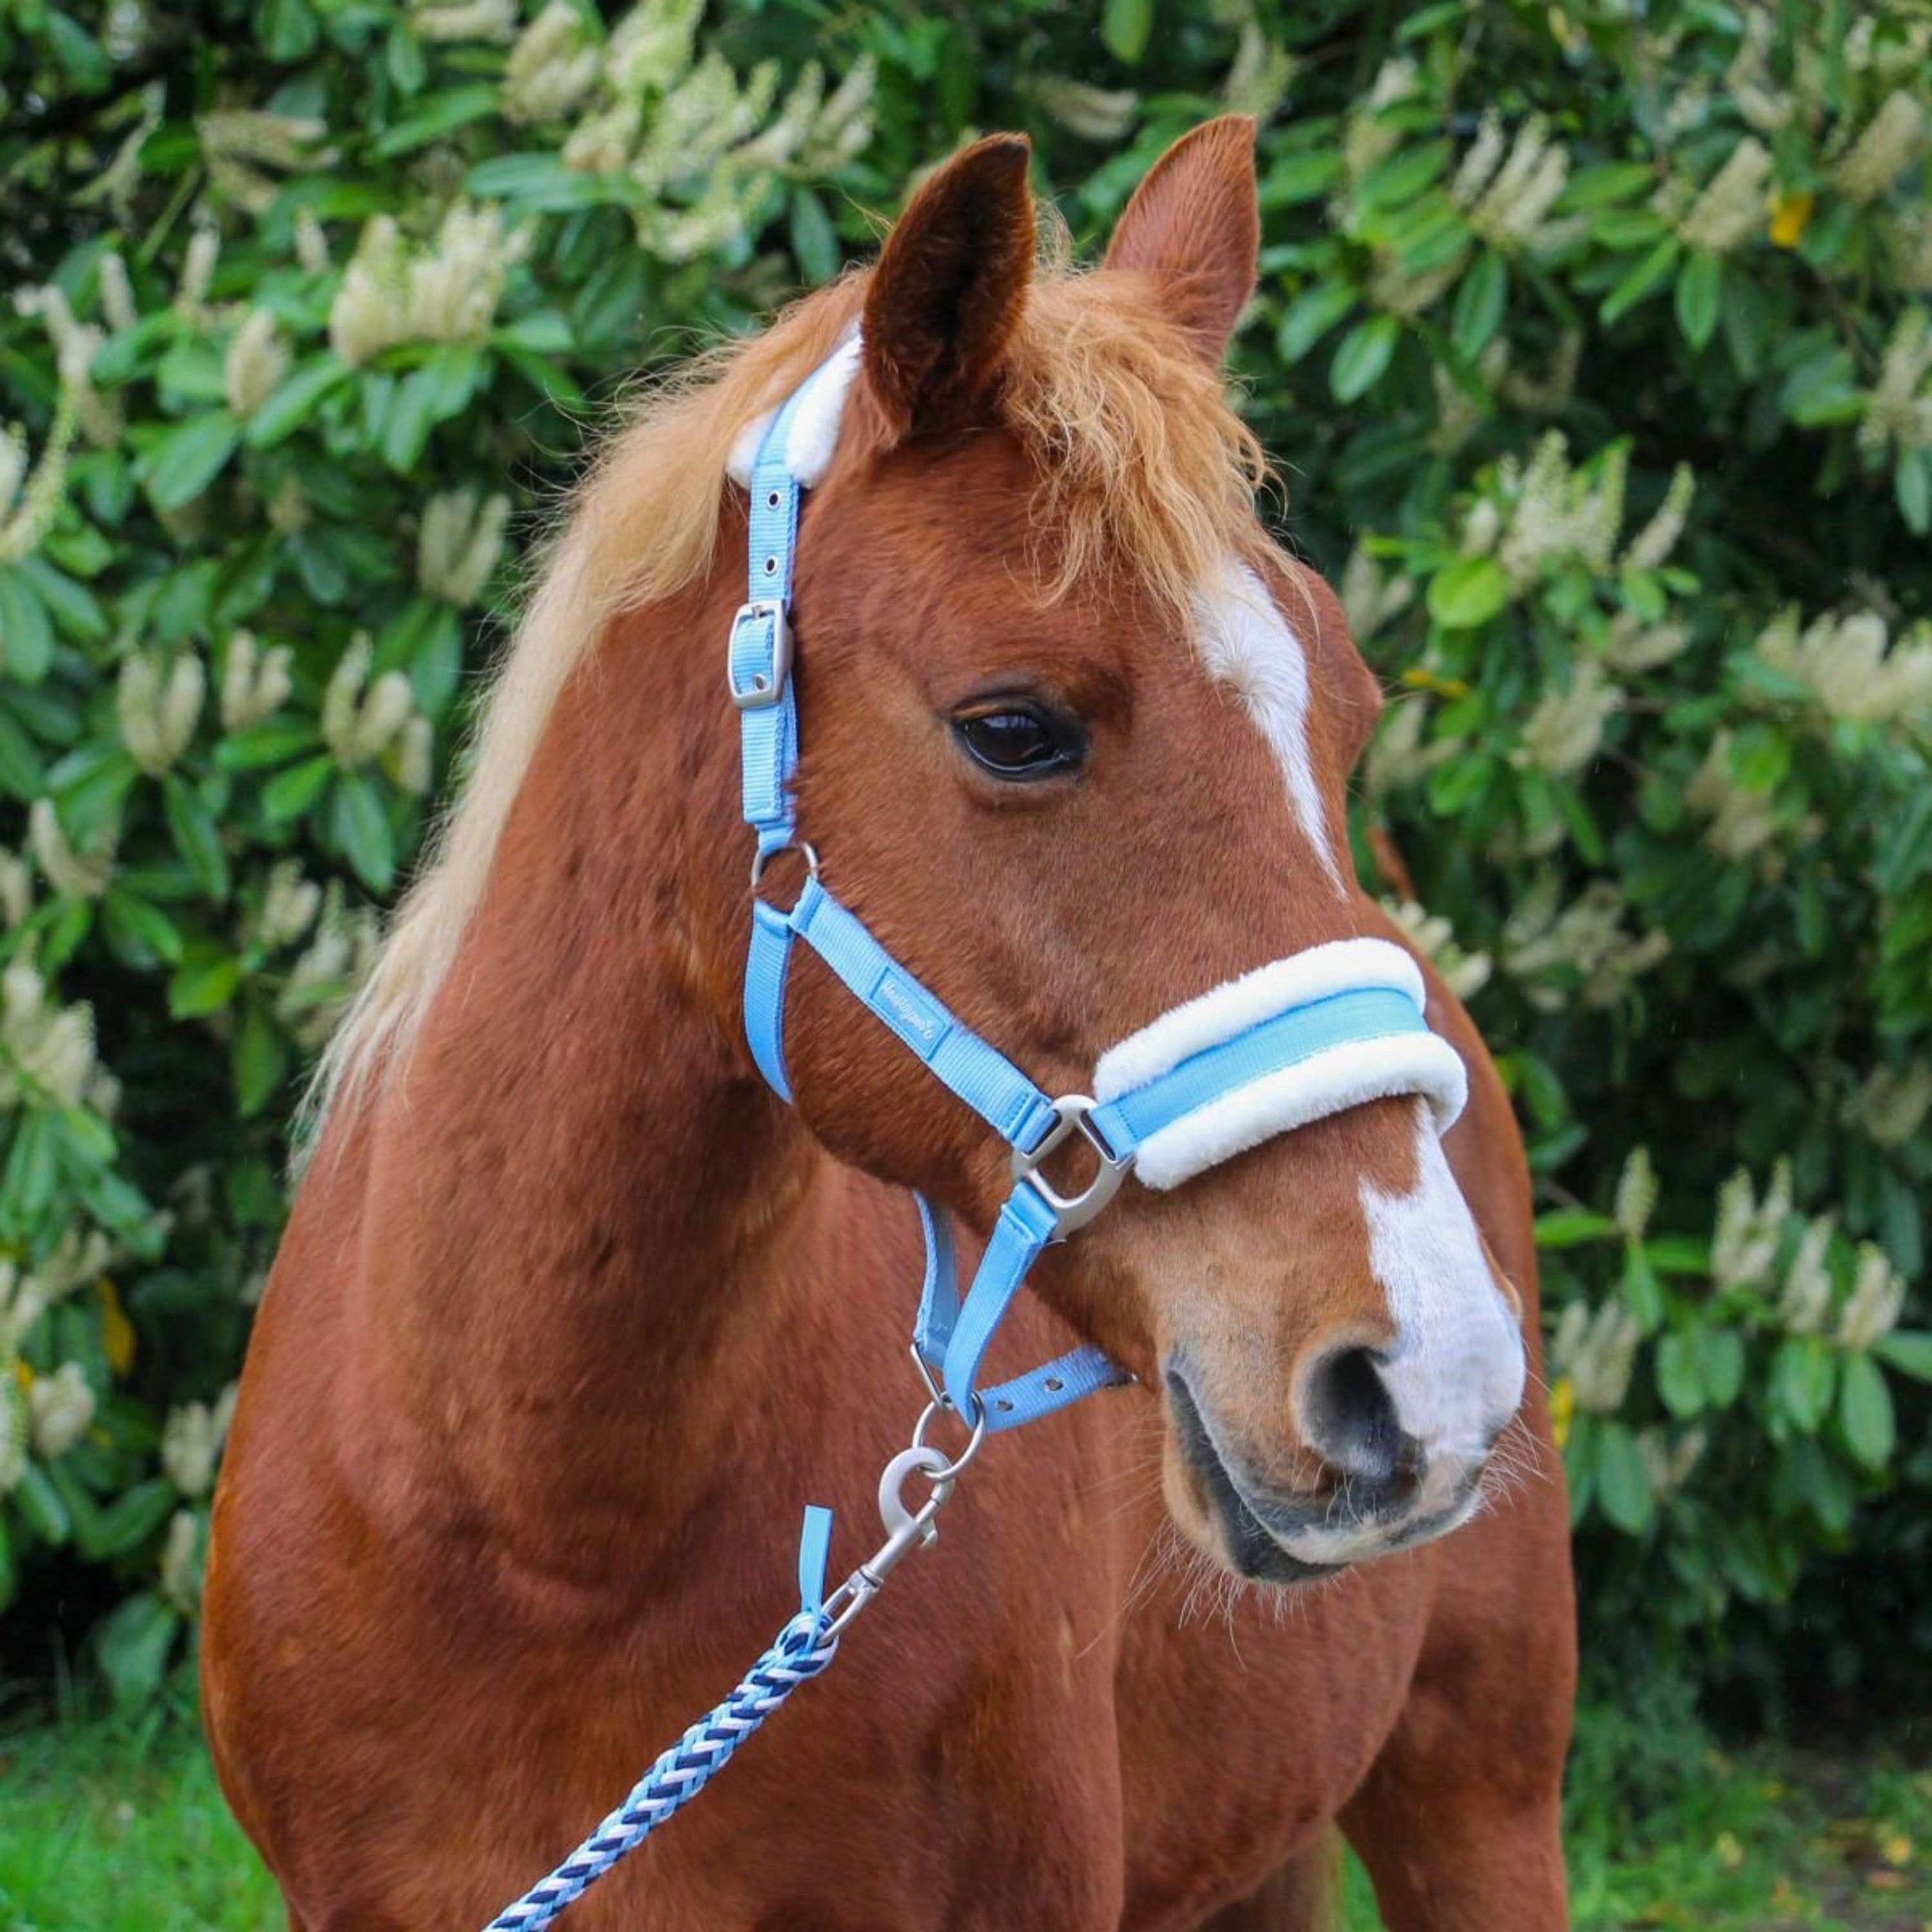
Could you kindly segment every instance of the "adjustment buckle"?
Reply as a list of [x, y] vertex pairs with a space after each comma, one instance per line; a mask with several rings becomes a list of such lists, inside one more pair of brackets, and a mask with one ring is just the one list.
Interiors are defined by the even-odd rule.
[[[732, 648], [728, 656], [728, 687], [734, 705], [742, 711], [768, 708], [780, 702], [791, 669], [792, 641], [784, 600], [778, 598], [752, 599], [740, 606], [732, 622]], [[769, 670], [754, 670], [748, 685], [740, 686], [736, 675], [736, 646], [740, 629], [747, 624], [767, 624], [770, 626], [771, 647]]]
[[[1088, 1096], [1075, 1094], [1060, 1096], [1052, 1102], [1057, 1120], [1041, 1141], [1031, 1150], [1015, 1150], [1010, 1167], [1015, 1181], [1028, 1181], [1054, 1214], [1056, 1238], [1078, 1228], [1094, 1220], [1114, 1196], [1134, 1162], [1132, 1154], [1117, 1156], [1088, 1118], [1098, 1103]], [[1071, 1198], [1059, 1192], [1040, 1171], [1042, 1161], [1076, 1132], [1086, 1140], [1100, 1162], [1097, 1171], [1084, 1190]]]

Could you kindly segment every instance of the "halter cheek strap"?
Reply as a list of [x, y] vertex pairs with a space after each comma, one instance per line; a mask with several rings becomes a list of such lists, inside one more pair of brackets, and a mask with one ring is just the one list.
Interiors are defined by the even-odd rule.
[[[1372, 938], [1333, 942], [1278, 961], [1170, 1010], [1103, 1055], [1096, 1068], [1095, 1095], [1054, 1097], [965, 1025], [821, 883], [817, 853], [799, 839], [791, 790], [800, 750], [788, 616], [801, 496], [822, 472], [836, 439], [837, 412], [859, 364], [855, 337], [794, 392], [764, 432], [749, 468], [749, 595], [731, 626], [727, 682], [740, 720], [742, 814], [757, 838], [753, 886], [773, 855], [796, 848], [809, 875], [788, 912], [754, 896], [744, 995], [746, 1034], [755, 1064], [781, 1099], [793, 1098], [784, 1053], [786, 986], [796, 941], [808, 944], [855, 998], [1012, 1148], [1014, 1181], [963, 1302], [946, 1214], [915, 1193], [927, 1257], [914, 1337], [915, 1354], [935, 1391], [970, 1423], [994, 1432], [1032, 1420], [1130, 1377], [1095, 1347], [1082, 1346], [1012, 1381], [981, 1390], [978, 1372], [1000, 1322], [1043, 1248], [1097, 1215], [1132, 1170], [1148, 1186], [1168, 1188], [1266, 1138], [1375, 1097], [1422, 1095], [1444, 1128], [1462, 1106], [1467, 1078], [1459, 1055], [1427, 1028], [1420, 970], [1401, 948]], [[1046, 1156], [1076, 1134], [1088, 1141], [1096, 1172], [1078, 1195], [1062, 1196], [1040, 1169]]]

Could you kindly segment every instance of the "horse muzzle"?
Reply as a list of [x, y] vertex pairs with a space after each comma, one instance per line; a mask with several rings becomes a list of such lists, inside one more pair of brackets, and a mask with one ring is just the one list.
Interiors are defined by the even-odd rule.
[[[1372, 1426], [1358, 1421], [1332, 1456], [1318, 1443], [1299, 1459], [1312, 1480], [1308, 1486], [1288, 1488], [1263, 1479], [1204, 1411], [1183, 1363], [1169, 1364], [1165, 1378], [1174, 1443], [1183, 1478], [1225, 1562], [1246, 1580], [1282, 1585], [1318, 1580], [1356, 1563], [1418, 1546], [1456, 1528], [1472, 1514], [1478, 1504], [1489, 1446], [1470, 1456], [1431, 1452], [1388, 1419]], [[1356, 1372], [1345, 1369], [1340, 1374], [1345, 1384]]]

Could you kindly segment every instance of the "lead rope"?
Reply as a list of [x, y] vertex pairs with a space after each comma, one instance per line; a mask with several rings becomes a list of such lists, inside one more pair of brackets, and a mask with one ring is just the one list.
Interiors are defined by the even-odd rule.
[[555, 1870], [490, 1922], [485, 1932], [526, 1932], [548, 1924], [698, 1792], [799, 1686], [824, 1670], [837, 1653], [839, 1640], [824, 1626], [822, 1615], [794, 1617], [730, 1695], [655, 1761], [626, 1798]]
[[[655, 1760], [623, 1802], [552, 1872], [489, 1922], [483, 1932], [530, 1932], [549, 1924], [704, 1788], [737, 1750], [800, 1687], [824, 1671], [838, 1653], [842, 1634], [876, 1594], [906, 1555], [937, 1540], [937, 1514], [978, 1451], [986, 1431], [983, 1409], [964, 1450], [953, 1460], [923, 1439], [935, 1418], [948, 1406], [941, 1400], [929, 1402], [914, 1428], [910, 1444], [889, 1462], [880, 1477], [879, 1506], [886, 1540], [826, 1598], [822, 1591], [832, 1513], [819, 1506], [807, 1507], [798, 1555], [801, 1608], [729, 1696]], [[914, 1510], [904, 1500], [904, 1484], [916, 1474], [931, 1485], [924, 1501]], [[931, 1382], [915, 1350], [914, 1361], [928, 1388]]]

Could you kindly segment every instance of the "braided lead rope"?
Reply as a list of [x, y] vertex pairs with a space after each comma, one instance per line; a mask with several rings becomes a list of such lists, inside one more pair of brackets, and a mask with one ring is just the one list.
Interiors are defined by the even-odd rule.
[[654, 1762], [620, 1806], [555, 1870], [490, 1922], [484, 1932], [529, 1932], [548, 1924], [701, 1790], [736, 1750], [800, 1685], [823, 1672], [838, 1652], [838, 1640], [824, 1612], [814, 1610], [795, 1616], [730, 1696]]

